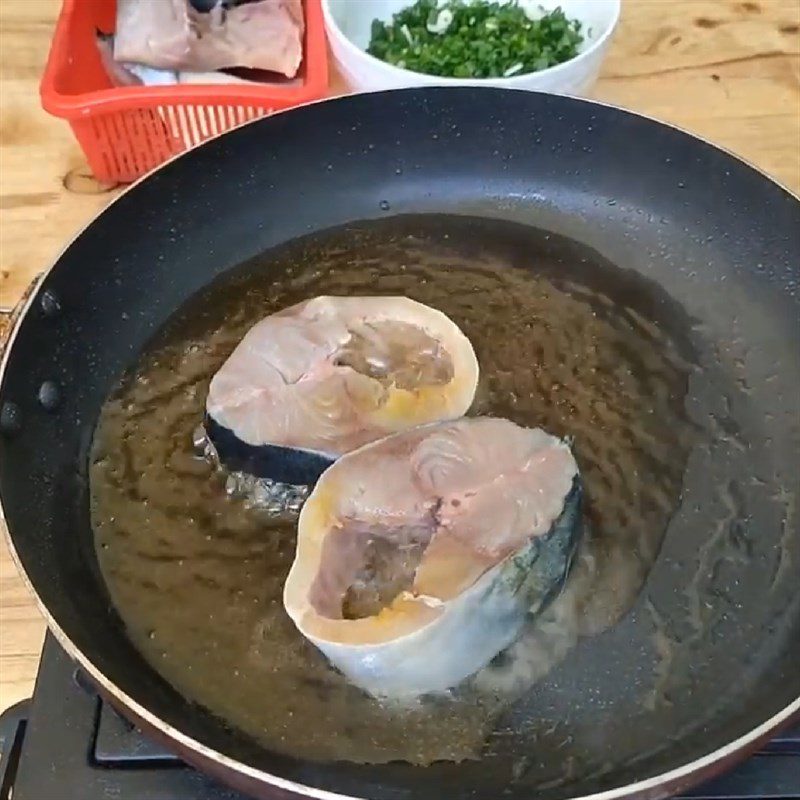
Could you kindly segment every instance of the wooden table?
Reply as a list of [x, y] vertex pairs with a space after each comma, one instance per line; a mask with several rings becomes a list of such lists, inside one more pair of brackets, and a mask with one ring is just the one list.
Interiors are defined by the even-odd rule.
[[[676, 124], [725, 147], [762, 168], [795, 192], [800, 192], [800, 0], [623, 0], [622, 20], [594, 96]], [[38, 84], [60, 0], [0, 0], [0, 104], [0, 310], [12, 307], [36, 273], [48, 265], [71, 235], [107, 204], [117, 191], [93, 182], [66, 123], [48, 117], [39, 107]], [[0, 544], [0, 710], [30, 694], [45, 628], [4, 547]]]

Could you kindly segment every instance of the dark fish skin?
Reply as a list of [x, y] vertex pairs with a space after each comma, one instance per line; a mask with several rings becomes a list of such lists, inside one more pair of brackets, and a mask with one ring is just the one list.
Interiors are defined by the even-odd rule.
[[190, 6], [196, 11], [202, 13], [208, 13], [218, 4], [219, 0], [188, 0]]
[[284, 484], [299, 486], [313, 486], [324, 471], [334, 462], [335, 458], [316, 452], [268, 444], [257, 446], [249, 445], [236, 437], [232, 430], [219, 424], [207, 413], [204, 419], [204, 427], [209, 440], [216, 450], [220, 463], [230, 472], [240, 472]]
[[211, 11], [218, 5], [227, 10], [256, 0], [188, 0], [190, 6], [196, 11], [202, 13], [207, 13]]
[[580, 476], [575, 475], [571, 489], [565, 499], [562, 512], [544, 535], [533, 537], [518, 551], [509, 558], [496, 578], [486, 587], [484, 601], [486, 607], [491, 607], [493, 595], [499, 598], [495, 608], [500, 605], [499, 597], [507, 597], [505, 614], [499, 617], [495, 613], [494, 624], [506, 626], [509, 632], [509, 644], [516, 638], [525, 620], [542, 612], [558, 596], [566, 581], [583, 531], [582, 514], [582, 491]]
[[[580, 476], [576, 475], [573, 481], [572, 487], [566, 498], [562, 512], [545, 535], [532, 540], [534, 547], [530, 555], [532, 563], [530, 571], [523, 581], [520, 588], [527, 596], [529, 603], [529, 613], [536, 614], [545, 609], [561, 591], [569, 574], [583, 531], [582, 497], [583, 493]], [[524, 554], [519, 554], [514, 558], [520, 558]]]

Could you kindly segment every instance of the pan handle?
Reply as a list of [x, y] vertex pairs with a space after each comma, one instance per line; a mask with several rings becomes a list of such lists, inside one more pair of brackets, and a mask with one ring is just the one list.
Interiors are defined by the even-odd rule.
[[4, 309], [0, 310], [0, 358], [2, 358], [4, 352], [7, 344], [10, 341], [12, 333], [23, 311], [27, 306], [28, 300], [41, 284], [46, 273], [42, 271], [35, 276], [33, 280], [24, 291], [17, 303], [10, 310]]

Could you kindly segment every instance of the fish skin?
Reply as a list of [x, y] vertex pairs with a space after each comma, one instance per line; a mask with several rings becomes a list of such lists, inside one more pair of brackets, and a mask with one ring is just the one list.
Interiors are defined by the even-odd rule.
[[335, 460], [334, 456], [319, 452], [267, 444], [256, 447], [250, 446], [240, 441], [231, 430], [221, 425], [207, 414], [203, 422], [206, 434], [216, 450], [220, 462], [225, 464], [226, 469], [233, 472], [240, 472], [257, 477], [269, 479], [279, 483], [295, 485], [313, 485], [319, 477]]

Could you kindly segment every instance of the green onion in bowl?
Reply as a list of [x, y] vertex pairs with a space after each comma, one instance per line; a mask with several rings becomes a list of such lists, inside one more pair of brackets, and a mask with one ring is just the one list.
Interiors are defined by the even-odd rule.
[[574, 58], [583, 39], [580, 21], [568, 19], [560, 8], [532, 15], [515, 0], [505, 3], [482, 0], [418, 0], [414, 4], [393, 15], [391, 22], [373, 21], [368, 53], [392, 65], [419, 73], [444, 77], [467, 78], [505, 78], [539, 71]]

